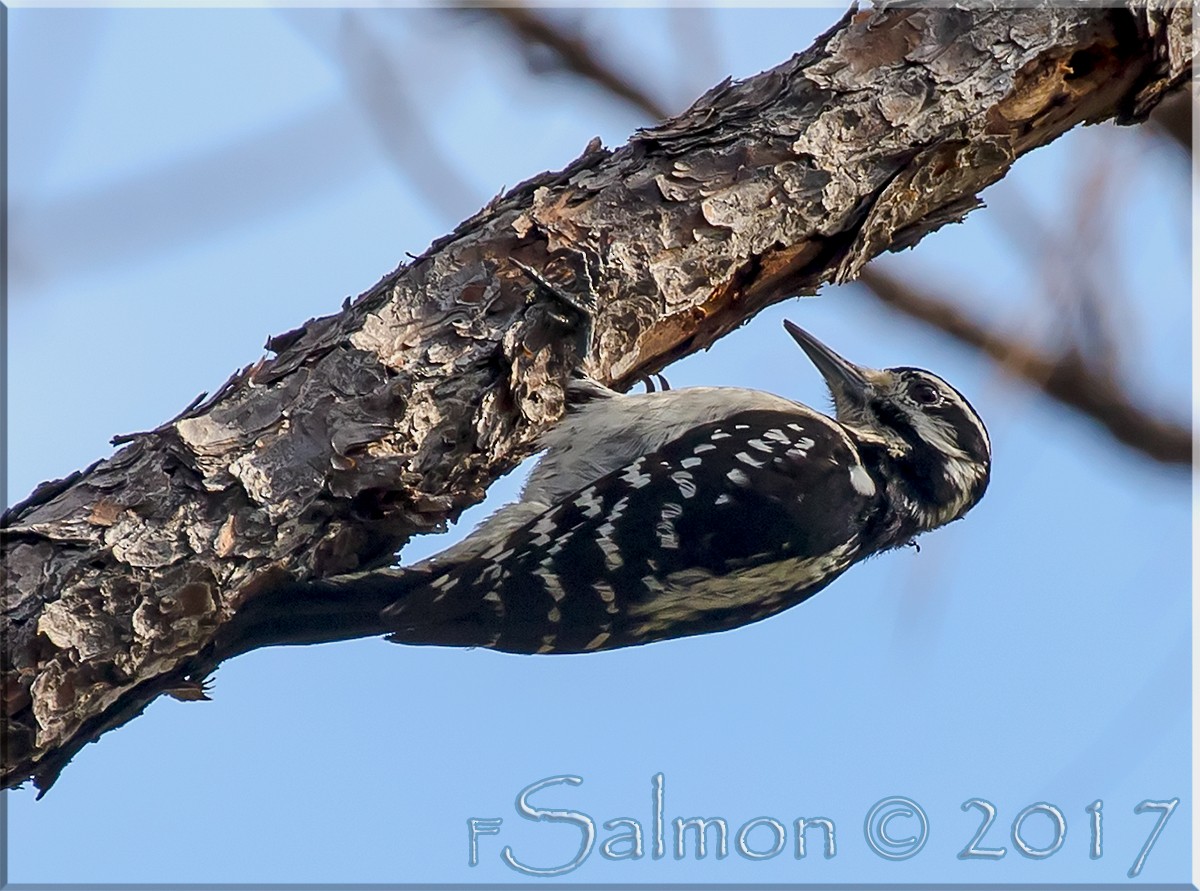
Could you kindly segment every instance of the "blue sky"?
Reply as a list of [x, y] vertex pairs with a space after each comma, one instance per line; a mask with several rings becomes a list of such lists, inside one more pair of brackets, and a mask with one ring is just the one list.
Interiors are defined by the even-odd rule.
[[[956, 384], [987, 420], [996, 454], [992, 487], [972, 515], [908, 548], [866, 562], [797, 610], [734, 632], [586, 656], [537, 658], [361, 641], [251, 653], [219, 669], [211, 703], [154, 702], [144, 715], [81, 752], [43, 801], [26, 789], [9, 795], [9, 879], [15, 882], [502, 882], [522, 879], [499, 858], [504, 844], [523, 862], [547, 867], [570, 860], [579, 843], [577, 828], [523, 820], [513, 807], [519, 790], [556, 774], [584, 779], [538, 792], [533, 803], [651, 825], [651, 777], [663, 773], [666, 817], [724, 816], [732, 831], [753, 818], [827, 817], [836, 824], [837, 856], [826, 861], [813, 834], [806, 857], [745, 858], [612, 861], [594, 852], [567, 882], [978, 882], [1123, 881], [1156, 819], [1137, 803], [1181, 798], [1138, 880], [1176, 883], [1190, 879], [1190, 494], [1187, 473], [1158, 466], [1114, 444], [1098, 427], [1004, 377], [974, 353], [883, 309], [851, 284], [769, 310], [713, 348], [670, 368], [671, 384], [756, 386], [824, 407], [820, 378], [779, 327], [787, 316], [861, 364], [926, 366]], [[646, 119], [565, 75], [533, 77], [507, 40], [480, 18], [439, 10], [17, 10], [10, 12], [9, 500], [110, 453], [111, 435], [153, 427], [260, 355], [266, 337], [333, 311], [505, 187], [571, 160], [595, 134], [615, 146]], [[1092, 126], [1022, 160], [977, 213], [885, 263], [1034, 340], [1054, 337], [1071, 241], [1104, 212], [1111, 242], [1101, 258], [1123, 342], [1123, 374], [1140, 399], [1183, 418], [1190, 403], [1189, 196], [1179, 158], [1143, 131]], [[838, 18], [834, 9], [592, 12], [584, 23], [613, 60], [676, 109], [726, 75], [746, 76], [785, 60]], [[918, 855], [897, 863], [872, 853], [862, 831], [868, 809], [885, 796], [911, 797], [928, 813], [929, 839]], [[389, 49], [396, 94], [416, 125], [389, 144], [369, 122], [355, 33]], [[1061, 849], [1044, 860], [1020, 856], [1011, 835], [1015, 817], [1039, 801], [1059, 807], [1068, 829]], [[517, 491], [518, 470], [443, 538], [413, 541], [405, 561], [436, 551]], [[979, 845], [1009, 849], [1000, 861], [958, 859], [982, 820], [970, 798], [993, 802], [997, 818]], [[468, 867], [467, 818], [503, 817], [500, 836], [479, 838], [480, 865]], [[1034, 812], [1020, 830], [1033, 847], [1049, 846], [1051, 818]], [[1103, 856], [1091, 860], [1089, 804], [1103, 800]], [[1099, 177], [1117, 171], [1109, 205], [1082, 202]], [[1034, 218], [1047, 249], [1035, 262], [1021, 236]], [[916, 824], [897, 817], [891, 834], [906, 835]]]

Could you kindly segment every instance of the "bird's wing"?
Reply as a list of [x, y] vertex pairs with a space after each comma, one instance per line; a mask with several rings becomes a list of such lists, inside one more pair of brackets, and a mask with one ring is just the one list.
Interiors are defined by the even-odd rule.
[[849, 566], [858, 554], [857, 534], [877, 502], [874, 484], [862, 468], [852, 444], [838, 426], [819, 416], [755, 409], [697, 427], [576, 492], [463, 562], [446, 568], [383, 612], [398, 628], [392, 639], [407, 643], [477, 644], [517, 652], [581, 652], [746, 624], [801, 600]]
[[[555, 505], [585, 486], [625, 467], [637, 458], [660, 449], [696, 428], [737, 413], [762, 409], [824, 418], [805, 406], [768, 392], [728, 387], [695, 387], [655, 393], [622, 395], [607, 390], [608, 397], [596, 397], [572, 408], [569, 414], [543, 436], [541, 445], [547, 452], [533, 469], [522, 494], [522, 500]], [[606, 391], [598, 385], [588, 393]]]

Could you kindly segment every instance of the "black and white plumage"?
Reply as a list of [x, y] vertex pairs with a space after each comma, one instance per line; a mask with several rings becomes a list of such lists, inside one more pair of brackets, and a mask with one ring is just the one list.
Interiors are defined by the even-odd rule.
[[984, 424], [964, 397], [937, 375], [916, 368], [868, 369], [849, 362], [791, 323], [784, 325], [824, 376], [834, 399], [837, 419], [770, 393], [732, 388], [697, 388], [624, 396], [587, 380], [574, 385], [579, 405], [543, 440], [546, 452], [532, 473], [519, 502], [501, 509], [462, 543], [414, 567], [381, 569], [327, 580], [308, 587], [331, 603], [386, 604], [380, 615], [394, 642], [482, 647], [517, 653], [584, 653], [733, 628], [771, 616], [814, 595], [860, 559], [910, 543], [915, 536], [960, 518], [979, 500], [989, 482], [990, 444]]

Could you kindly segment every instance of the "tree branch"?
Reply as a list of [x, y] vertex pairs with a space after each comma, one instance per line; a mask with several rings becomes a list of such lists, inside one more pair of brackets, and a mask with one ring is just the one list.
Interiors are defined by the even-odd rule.
[[[868, 277], [864, 271], [863, 281], [871, 292], [896, 311], [906, 313], [972, 345], [992, 344], [1004, 370], [1026, 379], [1047, 395], [1086, 415], [1091, 415], [1122, 443], [1168, 463], [1191, 462], [1190, 432], [1181, 425], [1143, 413], [1123, 389], [1082, 353], [1053, 358], [1035, 354], [1007, 335], [982, 329], [947, 302], [921, 294], [881, 272]], [[488, 10], [511, 26], [515, 34], [527, 42], [547, 48], [558, 55], [562, 67], [609, 90], [616, 97], [627, 100], [652, 116], [662, 116], [641, 87], [608, 71], [604, 77], [592, 76], [589, 72], [596, 56], [589, 44], [526, 9], [509, 7]], [[1148, 120], [1191, 152], [1191, 90], [1185, 86], [1164, 96]], [[1021, 232], [1032, 244], [1045, 246], [1046, 233], [1031, 233], [1025, 220]], [[1087, 240], [1087, 233], [1075, 233], [1078, 239]], [[1086, 214], [1085, 219], [1096, 219], [1096, 214]]]
[[975, 194], [1004, 175], [1015, 158], [1083, 121], [1139, 119], [1191, 70], [1190, 9], [1157, 11], [1083, 8], [978, 12], [944, 9], [853, 10], [803, 54], [745, 82], [719, 84], [685, 112], [612, 151], [592, 145], [563, 171], [538, 175], [502, 196], [333, 316], [314, 320], [267, 343], [273, 354], [239, 371], [212, 397], [60, 485], [42, 487], [4, 517], [4, 785], [32, 778], [44, 790], [83, 744], [137, 714], [162, 691], [191, 696], [216, 663], [213, 640], [238, 612], [269, 597], [282, 580], [323, 576], [384, 563], [413, 535], [441, 528], [524, 456], [563, 409], [563, 382], [576, 361], [539, 307], [526, 305], [527, 281], [510, 260], [518, 259], [579, 294], [593, 289], [599, 302], [587, 372], [619, 387], [709, 344], [771, 303], [855, 276], [878, 252], [907, 246], [979, 205]]

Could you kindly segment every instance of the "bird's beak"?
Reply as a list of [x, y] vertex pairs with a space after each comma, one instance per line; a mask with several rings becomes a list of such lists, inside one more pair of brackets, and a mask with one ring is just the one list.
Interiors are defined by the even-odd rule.
[[872, 379], [878, 373], [850, 362], [832, 350], [803, 329], [785, 319], [784, 327], [803, 350], [821, 373], [830, 389], [840, 416], [846, 409], [861, 409], [869, 400], [873, 390]]

